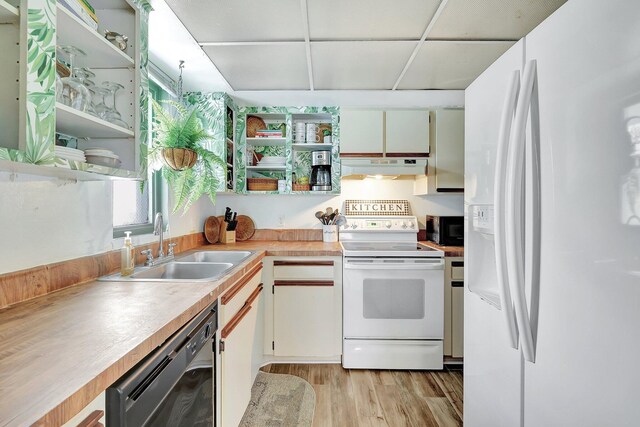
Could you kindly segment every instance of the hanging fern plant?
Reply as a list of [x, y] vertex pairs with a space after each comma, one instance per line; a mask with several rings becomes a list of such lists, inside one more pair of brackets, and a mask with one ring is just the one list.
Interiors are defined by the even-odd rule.
[[[202, 195], [207, 194], [215, 205], [216, 192], [220, 184], [217, 172], [218, 168], [224, 169], [225, 163], [220, 157], [203, 147], [204, 142], [212, 138], [203, 128], [201, 122], [197, 115], [197, 107], [187, 108], [178, 102], [170, 101], [162, 101], [171, 108], [166, 109], [153, 99], [153, 106], [155, 114], [153, 125], [154, 136], [152, 145], [149, 149], [148, 154], [150, 167], [157, 169], [161, 167], [163, 177], [171, 188], [175, 197], [175, 205], [172, 212], [182, 209], [184, 214]], [[175, 161], [167, 159], [168, 153], [179, 149], [192, 150], [197, 156], [197, 161], [188, 168], [188, 159]]]

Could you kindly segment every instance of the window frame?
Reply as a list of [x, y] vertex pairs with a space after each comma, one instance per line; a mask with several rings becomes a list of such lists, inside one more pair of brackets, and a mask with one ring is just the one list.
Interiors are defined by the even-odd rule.
[[[113, 238], [120, 238], [124, 237], [126, 231], [130, 231], [132, 236], [149, 234], [153, 233], [154, 226], [153, 222], [156, 214], [160, 212], [166, 217], [167, 213], [166, 203], [167, 199], [167, 192], [162, 177], [161, 170], [150, 172], [146, 180], [147, 181], [145, 185], [149, 186], [149, 222], [142, 224], [136, 224], [113, 227]], [[153, 81], [149, 80], [149, 92], [150, 98], [157, 100], [171, 99], [171, 96]], [[153, 119], [153, 109], [150, 102], [149, 114], [150, 112], [149, 123], [149, 127], [150, 131], [148, 135], [149, 140], [148, 143], [151, 144], [153, 137], [152, 125]]]

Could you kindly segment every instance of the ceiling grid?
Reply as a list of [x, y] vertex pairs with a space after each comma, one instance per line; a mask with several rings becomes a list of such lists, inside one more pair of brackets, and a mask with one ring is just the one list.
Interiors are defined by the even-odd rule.
[[165, 0], [234, 90], [387, 90], [464, 89], [489, 65], [513, 44], [563, 4], [567, 0], [348, 0], [237, 0], [230, 2], [223, 0]]

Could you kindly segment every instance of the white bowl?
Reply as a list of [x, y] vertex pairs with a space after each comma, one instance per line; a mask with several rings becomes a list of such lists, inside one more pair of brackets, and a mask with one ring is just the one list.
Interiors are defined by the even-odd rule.
[[121, 164], [120, 160], [112, 157], [93, 155], [86, 154], [86, 159], [87, 163], [108, 167], [113, 168], [119, 168]]

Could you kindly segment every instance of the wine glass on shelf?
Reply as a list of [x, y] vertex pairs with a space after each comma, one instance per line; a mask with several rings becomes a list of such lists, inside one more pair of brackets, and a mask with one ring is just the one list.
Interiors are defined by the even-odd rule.
[[94, 97], [95, 91], [92, 89], [95, 87], [95, 83], [89, 78], [95, 78], [95, 73], [88, 68], [83, 67], [81, 68], [77, 68], [75, 72], [76, 77], [81, 83], [84, 86], [88, 89], [88, 100], [87, 105], [85, 111], [92, 115], [97, 116], [94, 105], [95, 102]]
[[88, 89], [83, 85], [81, 80], [76, 77], [75, 61], [78, 56], [86, 56], [86, 54], [81, 50], [73, 46], [68, 45], [66, 46], [61, 46], [58, 48], [69, 56], [70, 76], [61, 79], [65, 88], [63, 89], [65, 93], [64, 94], [66, 101], [68, 96], [68, 105], [75, 109], [85, 112], [90, 102], [90, 94]]
[[116, 107], [116, 95], [119, 90], [124, 89], [124, 86], [116, 82], [106, 81], [102, 85], [109, 91], [112, 96], [112, 105], [108, 106], [109, 110], [106, 115], [106, 120], [112, 123], [122, 127], [129, 130], [129, 125], [123, 121], [120, 113]]
[[107, 96], [111, 94], [110, 90], [103, 87], [95, 86], [92, 89], [95, 94], [94, 98], [95, 102], [94, 109], [98, 117], [108, 121], [108, 115], [111, 109], [107, 105], [105, 100]]

